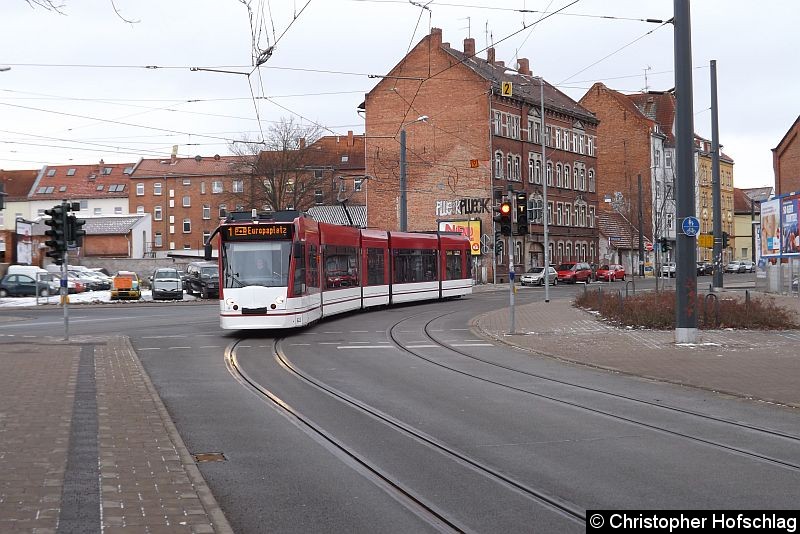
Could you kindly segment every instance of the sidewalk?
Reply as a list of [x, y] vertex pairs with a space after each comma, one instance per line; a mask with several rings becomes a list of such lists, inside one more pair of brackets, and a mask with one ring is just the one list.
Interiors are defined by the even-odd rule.
[[[515, 335], [509, 335], [509, 314], [507, 308], [483, 314], [473, 319], [472, 326], [482, 335], [536, 354], [574, 363], [728, 394], [740, 397], [778, 403], [800, 408], [800, 349], [800, 330], [772, 331], [699, 330], [698, 344], [680, 345], [674, 343], [674, 331], [645, 330], [614, 327], [599, 319], [597, 315], [572, 306], [572, 300], [551, 300], [517, 306], [515, 312]], [[800, 313], [800, 300], [796, 297], [774, 296], [779, 304]], [[727, 291], [722, 292], [742, 296], [742, 291]], [[750, 292], [753, 297], [764, 295]]]
[[178, 434], [126, 337], [78, 337], [69, 342], [38, 337], [34, 342], [14, 341], [0, 345], [0, 533], [32, 532], [43, 533], [69, 532], [142, 533], [230, 533], [231, 529]]

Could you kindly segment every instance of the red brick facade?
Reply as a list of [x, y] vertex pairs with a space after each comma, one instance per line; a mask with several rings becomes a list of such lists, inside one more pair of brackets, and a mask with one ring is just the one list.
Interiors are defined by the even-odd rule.
[[800, 116], [799, 116], [773, 151], [773, 164], [775, 179], [775, 194], [778, 195], [796, 191], [800, 191]]
[[[476, 57], [474, 39], [465, 39], [463, 53], [442, 42], [441, 29], [434, 28], [368, 93], [364, 104], [366, 113], [366, 171], [371, 178], [367, 197], [368, 226], [393, 230], [399, 229], [400, 175], [399, 165], [401, 129], [406, 131], [407, 228], [411, 231], [435, 231], [441, 221], [481, 220], [484, 250], [478, 264], [492, 278], [494, 229], [492, 204], [510, 188], [527, 193], [529, 208], [542, 207], [543, 172], [534, 173], [534, 162], [540, 159], [542, 150], [538, 128], [527, 129], [540, 111], [540, 80], [531, 76], [526, 58], [520, 59], [518, 71], [507, 69], [494, 59], [494, 49], [487, 50], [487, 60]], [[596, 160], [593, 150], [597, 121], [591, 113], [545, 82], [546, 121], [550, 142], [546, 150], [553, 176], [547, 192], [552, 214], [550, 225], [551, 262], [572, 259], [595, 261], [597, 252], [597, 232], [594, 221], [597, 199], [594, 186], [597, 179]], [[542, 218], [531, 218], [530, 235], [515, 237], [515, 271], [544, 263]], [[508, 250], [498, 259], [498, 282], [507, 276]], [[570, 180], [556, 183], [555, 167], [570, 166]], [[577, 169], [577, 187], [571, 169]], [[556, 127], [559, 133], [558, 144], [555, 139]], [[560, 207], [560, 223], [556, 216]]]

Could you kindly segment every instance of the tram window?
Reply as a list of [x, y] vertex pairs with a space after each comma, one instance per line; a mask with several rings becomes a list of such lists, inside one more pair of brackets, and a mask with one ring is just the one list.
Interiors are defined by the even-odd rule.
[[289, 262], [291, 247], [291, 241], [276, 241], [272, 242], [229, 242], [224, 244], [223, 253], [223, 265], [222, 282], [226, 288], [238, 288], [256, 285], [271, 287], [284, 287], [288, 285], [289, 267]]
[[293, 253], [295, 261], [295, 268], [293, 282], [294, 282], [293, 295], [296, 296], [301, 296], [305, 290], [306, 264], [304, 245], [299, 242], [294, 243]]
[[462, 273], [462, 256], [460, 250], [446, 250], [446, 279], [449, 280], [459, 279], [463, 278]]
[[385, 268], [384, 259], [384, 249], [380, 248], [367, 248], [367, 260], [368, 264], [367, 275], [367, 285], [381, 285], [385, 284], [384, 272]]
[[318, 265], [317, 246], [311, 243], [308, 247], [307, 283], [308, 287], [315, 288], [319, 288], [319, 274]]
[[394, 283], [411, 283], [438, 280], [437, 265], [437, 250], [404, 249], [394, 249]]
[[324, 265], [325, 287], [330, 288], [351, 287], [359, 285], [358, 253], [356, 247], [348, 247], [332, 245], [326, 245], [323, 253]]

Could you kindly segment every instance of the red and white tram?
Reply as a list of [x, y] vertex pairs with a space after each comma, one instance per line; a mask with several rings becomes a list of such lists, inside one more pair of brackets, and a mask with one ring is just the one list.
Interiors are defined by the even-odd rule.
[[[223, 329], [267, 329], [301, 327], [328, 316], [349, 311], [413, 301], [459, 297], [472, 293], [470, 241], [462, 234], [392, 232], [369, 230], [317, 222], [293, 210], [265, 216], [234, 213], [214, 232], [218, 235], [220, 282], [220, 324]], [[211, 258], [211, 244], [206, 245], [206, 258]]]

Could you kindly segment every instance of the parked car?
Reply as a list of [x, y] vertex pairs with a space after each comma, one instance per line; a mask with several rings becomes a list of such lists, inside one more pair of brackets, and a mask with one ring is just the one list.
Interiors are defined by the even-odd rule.
[[624, 267], [619, 264], [604, 264], [599, 267], [595, 273], [595, 280], [599, 280], [611, 282], [618, 280], [624, 281], [626, 273]]
[[45, 297], [57, 293], [57, 288], [51, 281], [41, 280], [37, 283], [37, 280], [26, 274], [7, 274], [0, 282], [0, 297], [17, 296], [40, 296]]
[[713, 275], [713, 264], [709, 262], [701, 261], [696, 262], [697, 268], [697, 276], [708, 275]]
[[119, 271], [113, 278], [111, 291], [110, 295], [111, 299], [130, 299], [137, 300], [141, 298], [141, 285], [139, 277], [135, 272], [127, 271]]
[[153, 274], [149, 279], [151, 286], [153, 300], [161, 300], [168, 299], [183, 300], [183, 285], [179, 273], [175, 268], [159, 268], [155, 270]]
[[[544, 286], [545, 275], [544, 275], [545, 267], [533, 267], [521, 275], [520, 280], [521, 285], [533, 285]], [[558, 274], [553, 266], [549, 266], [547, 276], [549, 285], [557, 285], [558, 281]]]
[[589, 282], [592, 276], [592, 269], [588, 263], [580, 262], [564, 262], [557, 267], [558, 281], [568, 283], [585, 282]]
[[210, 261], [199, 261], [190, 263], [187, 267], [187, 288], [186, 290], [189, 295], [199, 294], [202, 299], [219, 296], [219, 272], [217, 263]]
[[756, 266], [754, 262], [749, 260], [745, 260], [741, 261], [741, 263], [744, 267], [745, 268], [744, 272], [751, 273], [755, 272], [755, 268]]
[[676, 270], [676, 266], [675, 262], [667, 262], [662, 265], [661, 270], [661, 277], [674, 277]]
[[744, 273], [746, 270], [746, 266], [739, 261], [730, 261], [725, 267], [724, 273]]
[[[87, 289], [83, 282], [78, 278], [73, 275], [69, 274], [67, 276], [67, 285], [68, 293], [71, 294], [81, 293], [87, 290]], [[60, 287], [61, 279], [61, 275], [53, 275], [54, 280]]]

